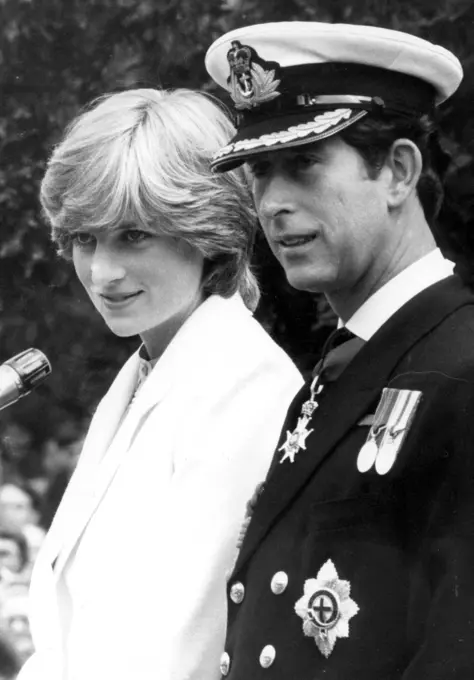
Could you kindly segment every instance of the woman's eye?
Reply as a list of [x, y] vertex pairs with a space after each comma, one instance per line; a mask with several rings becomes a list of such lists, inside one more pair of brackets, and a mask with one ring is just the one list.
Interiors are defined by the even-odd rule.
[[93, 235], [87, 232], [75, 232], [71, 235], [72, 243], [80, 246], [84, 246], [91, 245], [95, 239]]
[[124, 232], [124, 237], [127, 242], [132, 243], [139, 243], [149, 237], [149, 235], [147, 232], [137, 229], [129, 229]]

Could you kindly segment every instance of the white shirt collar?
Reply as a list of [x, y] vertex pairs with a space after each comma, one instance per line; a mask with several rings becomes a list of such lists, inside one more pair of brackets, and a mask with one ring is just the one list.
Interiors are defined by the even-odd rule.
[[435, 249], [405, 269], [388, 282], [368, 299], [353, 315], [345, 325], [348, 330], [367, 342], [385, 322], [406, 303], [419, 293], [433, 284], [453, 274], [454, 264], [450, 261], [445, 259], [439, 249]]

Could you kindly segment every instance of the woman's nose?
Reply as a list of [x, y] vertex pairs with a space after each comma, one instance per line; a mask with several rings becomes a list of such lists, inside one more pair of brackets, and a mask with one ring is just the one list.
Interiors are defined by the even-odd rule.
[[125, 277], [125, 269], [124, 267], [113, 253], [107, 252], [102, 249], [97, 249], [93, 257], [91, 264], [91, 279], [94, 286], [102, 287], [118, 281]]

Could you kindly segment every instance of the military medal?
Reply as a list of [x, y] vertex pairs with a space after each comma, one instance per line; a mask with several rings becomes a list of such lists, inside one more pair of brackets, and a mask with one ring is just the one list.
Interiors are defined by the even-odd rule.
[[359, 607], [350, 596], [350, 581], [340, 580], [333, 561], [329, 560], [320, 568], [316, 579], [307, 579], [304, 585], [304, 595], [295, 603], [295, 612], [303, 621], [303, 632], [305, 636], [313, 638], [320, 652], [327, 658], [332, 654], [337, 638], [349, 638], [349, 620], [358, 613]]
[[310, 399], [303, 403], [300, 416], [298, 419], [297, 424], [293, 432], [287, 431], [287, 440], [277, 451], [285, 451], [280, 461], [281, 464], [287, 459], [293, 464], [296, 455], [300, 449], [306, 449], [306, 439], [313, 430], [307, 427], [313, 414], [319, 405], [315, 398], [322, 390], [323, 386], [318, 386], [318, 380], [319, 376], [315, 376], [310, 388]]
[[376, 411], [366, 442], [359, 451], [357, 462], [357, 467], [360, 472], [366, 472], [371, 469], [375, 462], [377, 455], [380, 442], [383, 435], [388, 414], [391, 403], [390, 398], [384, 398], [385, 389]]
[[372, 425], [365, 443], [359, 452], [357, 464], [359, 472], [366, 472], [374, 466], [378, 474], [384, 475], [393, 467], [402, 444], [408, 432], [422, 395], [421, 391], [385, 388], [377, 408]]

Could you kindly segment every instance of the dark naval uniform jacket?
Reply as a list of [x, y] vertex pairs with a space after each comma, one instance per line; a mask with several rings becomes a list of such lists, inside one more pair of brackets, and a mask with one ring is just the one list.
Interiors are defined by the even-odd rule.
[[[278, 450], [255, 506], [228, 588], [228, 632], [220, 671], [230, 680], [437, 680], [474, 678], [474, 295], [453, 275], [424, 290], [398, 310], [367, 342], [336, 381], [327, 385], [308, 427], [312, 430], [293, 461], [280, 462], [284, 452]], [[368, 437], [371, 420], [385, 388], [422, 392], [391, 469], [381, 475], [374, 466], [362, 473], [357, 466], [358, 455]], [[310, 390], [306, 385], [294, 399], [284, 426], [279, 448], [294, 428]]]

